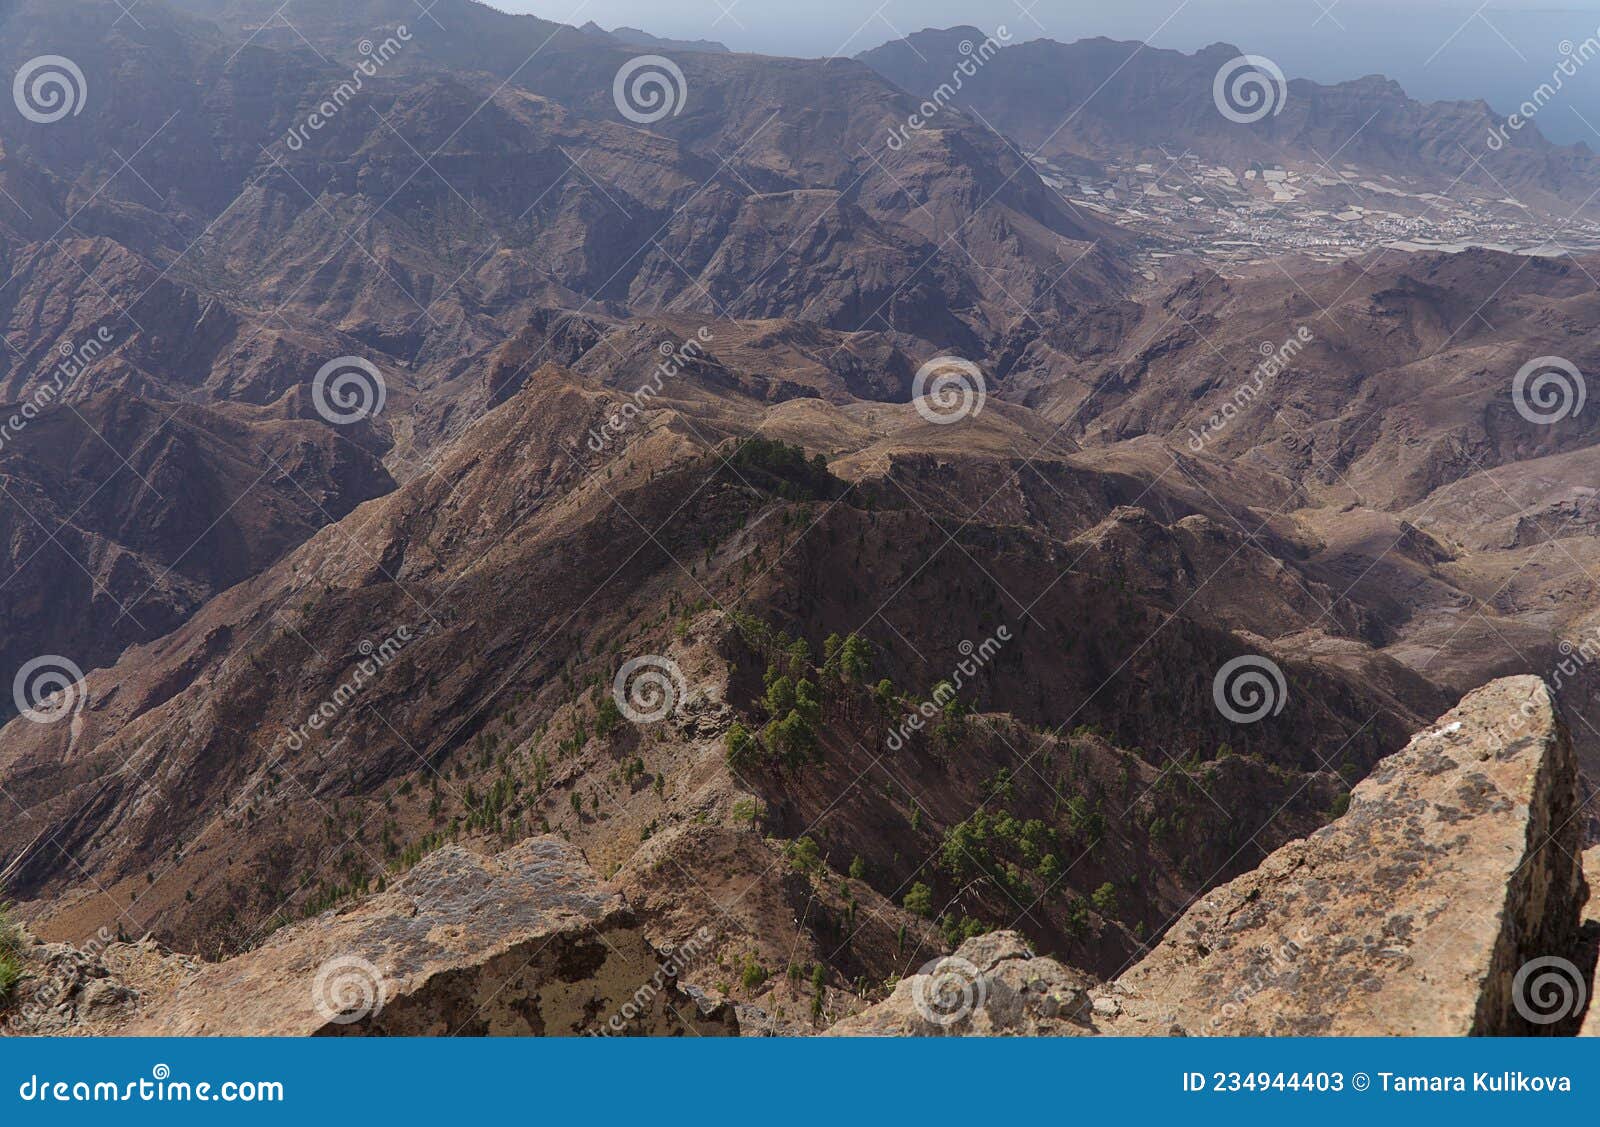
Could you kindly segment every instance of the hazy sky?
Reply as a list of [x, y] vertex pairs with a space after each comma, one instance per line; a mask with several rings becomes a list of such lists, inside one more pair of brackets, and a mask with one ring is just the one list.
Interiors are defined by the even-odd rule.
[[[1413, 96], [1425, 98], [1484, 98], [1503, 113], [1512, 110], [1562, 62], [1561, 45], [1600, 36], [1600, 0], [1438, 0], [1099, 0], [489, 0], [497, 6], [578, 25], [592, 19], [606, 28], [629, 24], [666, 37], [717, 39], [737, 50], [796, 55], [853, 54], [923, 27], [969, 23], [990, 32], [1003, 23], [1017, 40], [1045, 37], [1067, 41], [1100, 34], [1189, 51], [1222, 40], [1271, 57], [1290, 75], [1332, 82], [1379, 72], [1399, 80]], [[1538, 121], [1545, 134], [1564, 141], [1584, 139], [1599, 150], [1600, 94], [1599, 59], [1568, 82], [1561, 103], [1545, 108]]]

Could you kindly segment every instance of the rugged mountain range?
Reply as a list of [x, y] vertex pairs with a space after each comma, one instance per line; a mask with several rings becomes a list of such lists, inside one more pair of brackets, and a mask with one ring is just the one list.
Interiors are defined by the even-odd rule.
[[[1197, 897], [1341, 815], [1358, 781], [1464, 693], [1499, 675], [1556, 670], [1578, 757], [1600, 763], [1587, 682], [1593, 591], [1592, 413], [1543, 425], [1513, 393], [1519, 367], [1542, 356], [1593, 369], [1594, 261], [1385, 251], [1334, 265], [1288, 257], [1226, 271], [1186, 258], [1149, 277], [1132, 263], [1141, 239], [1042, 180], [1032, 156], [1089, 163], [1177, 138], [1240, 136], [1206, 116], [1217, 56], [1042, 43], [1008, 47], [932, 122], [885, 144], [919, 110], [929, 74], [893, 44], [856, 61], [761, 58], [575, 29], [466, 2], [150, 1], [128, 20], [114, 3], [20, 1], [0, 8], [0, 72], [60, 54], [82, 71], [81, 112], [47, 124], [0, 112], [0, 421], [0, 510], [4, 673], [50, 654], [88, 672], [65, 698], [15, 700], [0, 735], [0, 885], [38, 935], [76, 943], [103, 928], [210, 961], [257, 951], [271, 979], [326, 937], [324, 912], [354, 905], [379, 931], [408, 890], [486, 868], [516, 887], [534, 855], [591, 865], [610, 886], [550, 933], [599, 926], [641, 960], [716, 936], [689, 986], [798, 1032], [892, 994], [893, 981], [971, 937], [1005, 927], [1087, 975], [1110, 980], [1147, 953]], [[1379, 108], [1346, 155], [1405, 175], [1458, 171], [1436, 148], [1392, 139], [1466, 117], [1370, 81], [1298, 96], [1254, 142], [1310, 160]], [[626, 108], [616, 82], [642, 50], [669, 53], [682, 78], [663, 117]], [[1242, 662], [1269, 705], [1229, 704], [1221, 674]], [[935, 73], [962, 30], [912, 37]], [[329, 393], [329, 367], [365, 377], [355, 404]], [[1575, 777], [1574, 835], [1588, 831], [1587, 792]]]
[[[857, 57], [905, 89], [965, 109], [1013, 139], [1023, 150], [1073, 168], [1095, 168], [1113, 154], [1168, 164], [1187, 151], [1235, 164], [1304, 162], [1331, 175], [1346, 167], [1399, 175], [1447, 195], [1462, 183], [1550, 204], [1563, 216], [1592, 201], [1600, 160], [1585, 143], [1562, 147], [1545, 140], [1533, 118], [1512, 128], [1483, 101], [1424, 103], [1407, 97], [1398, 83], [1375, 74], [1329, 86], [1256, 67], [1230, 69], [1246, 52], [1222, 42], [1191, 54], [1101, 38], [1065, 44], [1046, 39], [1018, 42], [1008, 34], [1004, 40], [973, 27], [929, 29], [865, 52]], [[1219, 114], [1213, 94], [1222, 74], [1220, 98], [1244, 121]], [[985, 42], [1004, 48], [998, 56], [982, 49]]]

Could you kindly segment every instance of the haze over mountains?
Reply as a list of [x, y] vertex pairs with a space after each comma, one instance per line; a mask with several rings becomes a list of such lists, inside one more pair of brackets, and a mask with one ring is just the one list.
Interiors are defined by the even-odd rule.
[[[628, 25], [683, 39], [715, 38], [742, 52], [804, 56], [856, 55], [883, 41], [922, 29], [980, 25], [989, 33], [1002, 23], [1019, 39], [1144, 41], [1161, 48], [1191, 53], [1221, 40], [1271, 58], [1288, 74], [1331, 85], [1371, 74], [1392, 78], [1420, 101], [1484, 99], [1502, 115], [1514, 111], [1565, 59], [1562, 44], [1579, 45], [1600, 27], [1600, 5], [1590, 0], [1495, 0], [1487, 5], [1456, 0], [1341, 0], [1328, 8], [1269, 0], [1128, 0], [1115, 6], [1083, 0], [1043, 0], [1027, 6], [996, 7], [977, 0], [885, 0], [864, 11], [843, 0], [825, 0], [799, 7], [762, 7], [752, 20], [694, 0], [588, 0], [582, 16], [608, 26]], [[1600, 74], [1584, 68], [1566, 77], [1559, 96], [1542, 115], [1546, 135], [1562, 143], [1598, 144], [1591, 124], [1600, 120]], [[509, 11], [551, 13], [533, 0], [499, 0], [496, 6]]]
[[[9, 678], [46, 655], [86, 671], [67, 694], [8, 700], [0, 742], [0, 883], [37, 935], [77, 944], [103, 927], [212, 961], [317, 936], [331, 910], [382, 920], [396, 901], [371, 899], [421, 864], [414, 887], [485, 864], [515, 889], [529, 857], [556, 856], [611, 883], [577, 914], [641, 951], [675, 951], [715, 932], [693, 985], [707, 1005], [757, 1006], [774, 1027], [803, 1033], [890, 996], [896, 980], [972, 936], [1006, 927], [1088, 975], [1110, 979], [1145, 954], [1197, 897], [1342, 814], [1353, 786], [1468, 691], [1515, 672], [1555, 677], [1577, 762], [1600, 767], [1588, 640], [1596, 629], [1596, 431], [1581, 375], [1599, 367], [1600, 262], [1581, 249], [1597, 173], [1592, 153], [1546, 143], [1531, 124], [1500, 152], [1481, 146], [1496, 120], [1481, 104], [1419, 104], [1389, 81], [1288, 82], [1260, 120], [1230, 119], [1212, 93], [1234, 47], [1185, 55], [1102, 40], [987, 47], [975, 29], [929, 30], [850, 59], [792, 60], [506, 14], [470, 1], [149, 0], [130, 18], [114, 2], [19, 0], [0, 9], [0, 74], [57, 55], [81, 72], [73, 110], [53, 121], [0, 112], [0, 418], [18, 418], [0, 445], [0, 666]], [[1222, 706], [1221, 671], [1243, 661], [1280, 677], [1261, 716]], [[660, 713], [613, 687], [643, 660], [672, 704]], [[624, 81], [642, 52], [669, 57], [651, 102]], [[1587, 785], [1571, 778], [1574, 844], [1591, 829]], [[1274, 232], [1218, 256], [1225, 222]], [[1448, 209], [1453, 251], [1413, 249]], [[1335, 222], [1364, 234], [1311, 241]]]
[[[983, 66], [964, 82], [956, 101], [1019, 142], [1032, 155], [1065, 162], [1086, 161], [1130, 150], [1150, 157], [1196, 151], [1238, 167], [1311, 159], [1334, 170], [1346, 164], [1431, 181], [1441, 193], [1464, 182], [1539, 201], [1553, 195], [1574, 209], [1588, 202], [1600, 162], [1586, 145], [1558, 146], [1546, 142], [1534, 124], [1497, 149], [1488, 140], [1504, 119], [1482, 101], [1422, 103], [1409, 99], [1397, 83], [1375, 75], [1328, 86], [1297, 78], [1286, 83], [1286, 94], [1249, 130], [1218, 112], [1211, 99], [1198, 97], [1241, 50], [1220, 42], [1191, 55], [1105, 39], [1062, 44], [1042, 38], [1011, 47], [998, 67]], [[933, 90], [946, 81], [985, 33], [966, 27], [919, 33], [861, 54], [860, 58], [908, 90]]]

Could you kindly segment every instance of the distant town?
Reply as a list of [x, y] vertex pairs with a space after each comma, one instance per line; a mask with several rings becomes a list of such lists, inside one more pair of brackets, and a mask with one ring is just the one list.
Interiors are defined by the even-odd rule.
[[1108, 160], [1104, 179], [1072, 174], [1038, 156], [1033, 162], [1042, 179], [1074, 207], [1100, 215], [1144, 236], [1135, 258], [1152, 280], [1167, 260], [1197, 256], [1242, 264], [1293, 253], [1331, 262], [1377, 249], [1460, 251], [1473, 246], [1548, 257], [1600, 250], [1600, 222], [1546, 213], [1514, 199], [1487, 197], [1476, 186], [1457, 181], [1444, 195], [1410, 181], [1345, 164], [1336, 169], [1315, 164], [1253, 165], [1238, 169], [1208, 163], [1196, 154], [1185, 153], [1156, 161], [1124, 164]]

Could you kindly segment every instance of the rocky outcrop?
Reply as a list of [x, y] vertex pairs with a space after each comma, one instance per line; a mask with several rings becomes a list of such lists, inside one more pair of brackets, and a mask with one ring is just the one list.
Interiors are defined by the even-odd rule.
[[43, 942], [25, 933], [19, 952], [26, 972], [0, 1019], [0, 1035], [44, 1036], [112, 1033], [136, 1017], [142, 1000], [171, 990], [195, 974], [203, 964], [195, 958], [170, 952], [148, 938], [135, 943], [121, 940], [104, 930], [82, 945]]
[[918, 974], [899, 982], [887, 1000], [836, 1024], [827, 1033], [832, 1036], [924, 1036], [999, 1035], [1067, 1036], [1094, 1033], [1095, 1004], [1089, 994], [1093, 979], [1052, 959], [1035, 957], [1020, 934], [1002, 930], [966, 941], [953, 956], [930, 961]]
[[[1571, 741], [1542, 680], [1515, 676], [1481, 688], [1380, 766], [1354, 790], [1349, 811], [1331, 825], [1270, 855], [1259, 868], [1211, 892], [1185, 914], [1151, 953], [1118, 981], [1090, 992], [1080, 976], [1049, 959], [1033, 958], [1005, 932], [966, 944], [953, 962], [899, 984], [890, 999], [836, 1027], [835, 1032], [868, 1034], [1105, 1032], [1120, 1035], [1518, 1035], [1575, 1033], [1585, 1017], [1582, 1000], [1593, 959], [1585, 954], [1584, 906], [1589, 894], [1579, 857], [1583, 842], [1579, 778]], [[944, 1024], [928, 1000], [954, 997], [948, 987], [956, 971], [966, 971], [968, 1014]]]
[[739, 1028], [728, 1006], [704, 1012], [676, 983], [682, 958], [664, 959], [649, 945], [620, 895], [601, 885], [578, 849], [559, 839], [543, 836], [490, 859], [449, 845], [431, 855], [393, 887], [344, 912], [333, 912], [283, 930], [260, 948], [221, 963], [203, 963], [156, 951], [153, 944], [110, 944], [99, 954], [50, 949], [39, 978], [69, 969], [68, 1006], [35, 1007], [15, 1032], [72, 1032], [162, 1036], [217, 1035], [731, 1035]]
[[1319, 832], [1275, 852], [1257, 870], [1215, 890], [1189, 911], [1156, 950], [1121, 980], [1131, 994], [1117, 1032], [1253, 1035], [1500, 1035], [1574, 1031], [1570, 1018], [1548, 1024], [1514, 988], [1520, 970], [1537, 959], [1575, 957], [1587, 890], [1578, 857], [1582, 846], [1578, 774], [1571, 742], [1543, 682], [1530, 676], [1497, 681], [1475, 692], [1356, 787], [1348, 814]]

